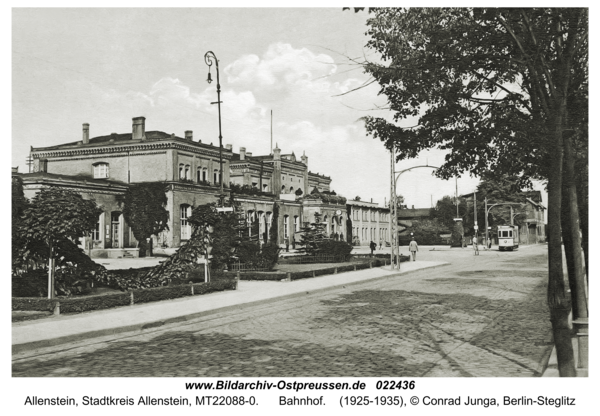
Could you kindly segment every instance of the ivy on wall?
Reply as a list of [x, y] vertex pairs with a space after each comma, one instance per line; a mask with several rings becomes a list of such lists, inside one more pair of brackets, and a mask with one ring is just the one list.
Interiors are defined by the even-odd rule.
[[166, 208], [167, 203], [166, 184], [161, 182], [152, 182], [129, 185], [130, 186], [125, 194], [117, 197], [117, 201], [122, 208], [124, 217], [128, 225], [130, 226], [135, 237], [139, 241], [141, 249], [146, 247], [146, 239], [163, 231], [169, 229], [168, 224], [169, 214]]

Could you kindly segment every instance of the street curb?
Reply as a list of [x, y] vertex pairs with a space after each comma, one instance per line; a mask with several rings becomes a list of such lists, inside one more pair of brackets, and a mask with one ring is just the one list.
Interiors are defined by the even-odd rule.
[[215, 314], [251, 307], [258, 305], [265, 305], [280, 301], [334, 290], [383, 280], [394, 277], [405, 276], [417, 277], [421, 274], [428, 274], [434, 269], [442, 268], [450, 265], [450, 263], [446, 263], [427, 267], [412, 271], [396, 273], [353, 282], [343, 283], [318, 289], [277, 296], [271, 298], [232, 305], [175, 317], [163, 320], [153, 321], [137, 324], [99, 330], [64, 336], [19, 344], [12, 344], [12, 354], [16, 354], [20, 353], [84, 340], [94, 338], [128, 332], [141, 331], [148, 329], [154, 329], [165, 325], [193, 320], [199, 318]]

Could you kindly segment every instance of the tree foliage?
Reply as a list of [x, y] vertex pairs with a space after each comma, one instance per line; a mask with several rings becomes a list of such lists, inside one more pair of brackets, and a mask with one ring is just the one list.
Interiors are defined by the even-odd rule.
[[[585, 147], [577, 142], [587, 142], [587, 123], [586, 119], [588, 66], [588, 10], [573, 8], [438, 8], [432, 9], [412, 8], [408, 9], [376, 9], [368, 22], [370, 39], [367, 46], [380, 54], [383, 63], [363, 62], [363, 67], [381, 86], [380, 93], [386, 96], [393, 115], [393, 122], [379, 117], [365, 117], [367, 132], [384, 142], [386, 147], [398, 151], [398, 160], [417, 157], [420, 151], [435, 148], [450, 151], [436, 174], [445, 179], [467, 172], [478, 176], [490, 171], [515, 177], [520, 187], [534, 178], [548, 180], [548, 225], [549, 273], [548, 298], [561, 375], [575, 375], [568, 320], [570, 297], [565, 290], [562, 261], [561, 232], [561, 215], [563, 167], [567, 173], [569, 200], [569, 218], [562, 230], [573, 235], [574, 256], [580, 255], [579, 212], [573, 167], [579, 159], [575, 149]], [[585, 304], [585, 287], [579, 270], [576, 294]], [[400, 128], [399, 122], [416, 117], [416, 127]], [[579, 316], [588, 316], [584, 304]]]
[[279, 205], [276, 201], [273, 206], [273, 210], [271, 222], [271, 226], [269, 232], [270, 233], [269, 238], [270, 241], [276, 244], [278, 243], [279, 231], [278, 233], [279, 216], [279, 212], [280, 210]]
[[[81, 282], [91, 279], [98, 271], [88, 263], [89, 259], [78, 246], [79, 238], [89, 234], [95, 228], [102, 210], [97, 206], [94, 200], [86, 200], [77, 192], [52, 187], [41, 189], [28, 204], [21, 200], [22, 215], [14, 231], [19, 237], [13, 241], [13, 276], [26, 275], [36, 269], [47, 269], [50, 258], [57, 261], [52, 263], [56, 273], [56, 281], [54, 287], [60, 294], [69, 295], [81, 290]], [[74, 288], [79, 285], [79, 289]]]
[[86, 235], [96, 228], [98, 218], [102, 211], [93, 200], [84, 199], [80, 194], [72, 191], [55, 188], [43, 188], [32, 199], [23, 213], [20, 230], [21, 235], [29, 242], [44, 242], [48, 246], [67, 239], [77, 244], [80, 238]]
[[[370, 39], [366, 46], [380, 53], [383, 64], [366, 62], [363, 68], [381, 84], [380, 93], [386, 95], [395, 122], [389, 122], [382, 118], [366, 117], [366, 126], [369, 133], [385, 142], [387, 149], [402, 141], [402, 146], [397, 146], [398, 160], [416, 157], [421, 150], [435, 148], [452, 150], [436, 174], [446, 179], [466, 171], [478, 175], [490, 171], [517, 174], [525, 183], [531, 178], [547, 178], [549, 165], [543, 161], [550, 149], [545, 145], [552, 124], [548, 122], [552, 111], [549, 97], [554, 91], [542, 91], [546, 88], [558, 88], [552, 80], [566, 57], [559, 56], [565, 51], [555, 47], [560, 38], [567, 38], [573, 24], [577, 33], [584, 33], [586, 18], [580, 9], [528, 9], [412, 8], [408, 10], [386, 8], [374, 10], [373, 17], [368, 20]], [[415, 116], [418, 120], [416, 128], [400, 128], [396, 123]], [[538, 61], [543, 61], [549, 69], [540, 73]], [[529, 39], [534, 36], [533, 42], [519, 42], [514, 39]]]
[[326, 224], [321, 221], [321, 215], [319, 212], [315, 212], [314, 217], [315, 219], [313, 223], [306, 222], [301, 230], [301, 237], [300, 244], [302, 247], [299, 251], [310, 255], [317, 255], [320, 251], [320, 245], [326, 238]]
[[123, 210], [123, 214], [127, 223], [131, 228], [136, 239], [144, 246], [146, 239], [163, 231], [168, 229], [169, 213], [166, 208], [167, 203], [166, 186], [163, 182], [150, 182], [130, 185], [125, 195], [117, 197], [117, 199]]

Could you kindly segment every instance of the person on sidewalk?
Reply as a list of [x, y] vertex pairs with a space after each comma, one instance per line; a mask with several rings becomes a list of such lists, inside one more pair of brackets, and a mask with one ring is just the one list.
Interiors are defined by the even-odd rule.
[[383, 243], [383, 239], [381, 238], [380, 237], [379, 249], [382, 250]]
[[416, 261], [416, 252], [418, 251], [418, 247], [417, 243], [414, 238], [413, 236], [409, 244], [409, 250], [411, 254], [413, 262], [414, 261]]
[[371, 240], [370, 245], [371, 253], [371, 257], [373, 257], [374, 249], [375, 251], [377, 246], [376, 243]]

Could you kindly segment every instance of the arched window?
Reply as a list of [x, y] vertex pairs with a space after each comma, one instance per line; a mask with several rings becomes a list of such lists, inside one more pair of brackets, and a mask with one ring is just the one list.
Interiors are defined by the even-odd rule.
[[201, 172], [202, 172], [200, 168], [197, 169], [196, 178], [196, 182], [199, 183], [200, 183], [202, 179]]
[[285, 191], [285, 185], [282, 185], [281, 191], [282, 190], [284, 193]]
[[100, 162], [93, 165], [93, 172], [94, 178], [109, 178], [109, 164], [104, 162]]
[[181, 240], [189, 240], [191, 233], [191, 226], [188, 222], [188, 217], [191, 216], [191, 211], [192, 209], [190, 205], [186, 204], [182, 204], [180, 207], [180, 217], [181, 229], [180, 234]]
[[220, 184], [219, 174], [219, 170], [215, 168], [213, 174], [214, 184]]
[[179, 177], [180, 179], [184, 179], [185, 177], [184, 164], [179, 164]]
[[185, 165], [185, 174], [184, 178], [188, 180], [191, 180], [190, 165]]
[[202, 171], [202, 181], [207, 182], [208, 180], [208, 170], [207, 168], [203, 168]]
[[290, 194], [293, 193], [294, 189], [291, 185], [290, 188], [289, 192]]

